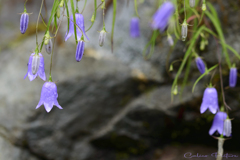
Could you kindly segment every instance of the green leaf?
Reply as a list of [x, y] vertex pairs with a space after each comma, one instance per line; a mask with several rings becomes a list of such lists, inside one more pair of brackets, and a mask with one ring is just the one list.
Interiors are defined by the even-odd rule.
[[[225, 44], [225, 41], [223, 33], [221, 27], [219, 23], [219, 21], [218, 17], [214, 16], [216, 14], [211, 14], [210, 12], [206, 11], [205, 12], [205, 13], [212, 22], [214, 26], [215, 27], [217, 32], [219, 36], [219, 38], [222, 44]], [[227, 49], [225, 45], [222, 45], [224, 55], [229, 68], [231, 68], [231, 64], [230, 59], [228, 54]]]
[[203, 29], [207, 27], [204, 26], [201, 26], [194, 35], [191, 40], [191, 42], [185, 54], [182, 62], [176, 75], [172, 86], [171, 93], [171, 97], [173, 101], [173, 92], [174, 88], [177, 84], [178, 78], [182, 72], [183, 69], [186, 63], [188, 58], [191, 53], [195, 43], [198, 37], [203, 30]]
[[230, 51], [234, 53], [236, 57], [240, 59], [240, 56], [238, 52], [233, 48], [229, 45], [228, 44], [224, 44]]
[[206, 71], [204, 71], [206, 72], [202, 74], [195, 82], [192, 89], [192, 92], [194, 92], [195, 87], [200, 80], [211, 71], [217, 67], [219, 65], [217, 64], [215, 65]]

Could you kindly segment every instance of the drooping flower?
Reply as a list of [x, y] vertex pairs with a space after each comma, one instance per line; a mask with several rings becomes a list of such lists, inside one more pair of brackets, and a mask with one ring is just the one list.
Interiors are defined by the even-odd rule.
[[[76, 13], [75, 16], [77, 27], [76, 25], [77, 39], [80, 40], [82, 36], [82, 32], [83, 33], [85, 37], [89, 40], [89, 39], [86, 34], [85, 32], [84, 19], [83, 15], [79, 13]], [[74, 26], [73, 17], [71, 14], [70, 18], [69, 29], [69, 33], [67, 30], [65, 37], [65, 41], [67, 41], [70, 37], [73, 33], [74, 35]]]
[[82, 58], [84, 51], [84, 47], [85, 45], [83, 40], [78, 41], [78, 44], [77, 45], [75, 57], [77, 62], [79, 62]]
[[224, 136], [224, 131], [223, 133], [224, 127], [224, 122], [227, 117], [227, 114], [224, 112], [218, 111], [213, 120], [213, 123], [209, 131], [209, 135], [212, 135], [216, 132], [214, 131], [218, 131], [219, 134], [223, 134]]
[[224, 125], [224, 129], [223, 133], [228, 137], [230, 137], [232, 132], [232, 127], [231, 120], [227, 118], [226, 120], [225, 118]]
[[21, 15], [20, 22], [20, 30], [23, 35], [26, 31], [28, 27], [29, 19], [29, 15], [26, 11], [25, 9], [24, 11]]
[[[30, 81], [34, 80], [38, 75], [42, 80], [46, 81], [45, 71], [44, 66], [44, 59], [41, 53], [38, 54], [38, 55], [34, 53], [32, 53], [29, 58], [28, 67], [28, 71], [26, 75], [24, 76], [24, 80], [28, 75], [28, 77]], [[34, 74], [33, 71], [37, 73]], [[39, 57], [39, 61], [37, 60]]]
[[208, 108], [214, 115], [216, 113], [219, 108], [218, 101], [218, 96], [217, 91], [216, 89], [212, 87], [209, 87], [205, 89], [203, 97], [202, 102], [200, 109], [201, 114], [205, 112]]
[[203, 74], [205, 71], [205, 65], [203, 61], [200, 57], [197, 57], [195, 60], [197, 67], [200, 73]]
[[52, 40], [50, 39], [49, 38], [47, 46], [45, 43], [45, 49], [48, 54], [51, 54], [52, 52]]
[[233, 67], [230, 69], [229, 80], [229, 86], [231, 87], [235, 87], [237, 82], [237, 68]]
[[189, 0], [189, 3], [190, 7], [194, 7], [195, 5], [195, 0]]
[[167, 1], [168, 2], [164, 2], [159, 8], [153, 16], [152, 19], [152, 21], [151, 26], [153, 30], [158, 29], [162, 32], [164, 31], [168, 24], [170, 18], [174, 12], [175, 10], [174, 6], [171, 2]]
[[132, 38], [136, 38], [140, 36], [139, 22], [139, 18], [137, 17], [133, 17], [130, 22], [130, 35]]
[[50, 112], [53, 107], [53, 105], [57, 106], [59, 109], [63, 109], [59, 104], [57, 100], [58, 97], [57, 88], [56, 84], [53, 82], [45, 82], [43, 85], [42, 89], [41, 94], [40, 100], [37, 106], [36, 107], [37, 110], [41, 105], [44, 105], [46, 111], [49, 112]]
[[101, 48], [104, 44], [106, 36], [106, 31], [107, 30], [103, 29], [100, 31], [99, 40], [99, 46], [101, 46]]

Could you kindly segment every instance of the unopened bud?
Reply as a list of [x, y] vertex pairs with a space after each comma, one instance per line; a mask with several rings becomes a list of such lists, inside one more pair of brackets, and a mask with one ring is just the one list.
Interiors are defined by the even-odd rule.
[[61, 7], [63, 7], [64, 3], [64, 0], [61, 0], [61, 1], [59, 5]]
[[101, 46], [101, 48], [104, 44], [104, 43], [106, 36], [106, 31], [104, 29], [100, 32], [99, 39], [99, 46]]
[[32, 73], [34, 76], [37, 72], [39, 67], [40, 61], [40, 56], [39, 55], [35, 53], [33, 56], [32, 63]]
[[169, 70], [170, 72], [173, 71], [173, 65], [170, 65]]
[[60, 18], [60, 7], [58, 7], [57, 10], [57, 18]]
[[178, 94], [178, 89], [177, 85], [176, 85], [173, 90], [173, 94], [176, 95]]
[[91, 22], [94, 22], [95, 20], [95, 18], [94, 13], [91, 18]]
[[187, 37], [188, 29], [187, 23], [184, 22], [182, 25], [181, 31], [182, 41], [185, 41]]
[[52, 52], [52, 40], [50, 38], [49, 41], [47, 45], [45, 45], [45, 49], [48, 54], [51, 54]]
[[226, 136], [229, 137], [231, 136], [232, 131], [232, 127], [231, 120], [230, 119], [226, 119], [224, 122], [224, 130], [223, 134], [224, 132]]
[[167, 39], [170, 46], [173, 46], [174, 44], [174, 40], [173, 42], [172, 36], [168, 35]]
[[205, 11], [206, 9], [206, 4], [204, 2], [202, 5], [202, 10]]

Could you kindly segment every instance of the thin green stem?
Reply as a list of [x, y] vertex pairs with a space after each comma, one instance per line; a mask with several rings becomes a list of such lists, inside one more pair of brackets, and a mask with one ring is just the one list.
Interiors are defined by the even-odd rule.
[[[42, 0], [42, 1], [39, 13], [36, 27], [36, 46], [38, 49], [38, 39], [37, 34], [38, 36], [38, 26], [40, 15], [41, 13], [44, 0]], [[37, 54], [38, 54], [38, 53], [37, 52]]]
[[184, 1], [184, 14], [186, 20], [186, 9], [185, 4], [185, 0]]
[[87, 1], [88, 0], [85, 0], [83, 8], [81, 14], [82, 14], [85, 8]]
[[111, 39], [111, 48], [113, 54], [113, 40], [114, 34], [115, 20], [116, 16], [117, 4], [117, 0], [113, 0], [113, 17], [112, 24]]
[[137, 17], [139, 17], [138, 10], [137, 0], [134, 0], [135, 12]]
[[26, 12], [26, 4], [28, 0], [26, 0], [24, 4], [24, 12]]

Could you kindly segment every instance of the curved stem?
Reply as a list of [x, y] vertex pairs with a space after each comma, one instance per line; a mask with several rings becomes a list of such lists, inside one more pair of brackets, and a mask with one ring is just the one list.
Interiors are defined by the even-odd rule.
[[[39, 13], [36, 27], [36, 46], [38, 49], [38, 40], [37, 36], [38, 34], [38, 24], [40, 16], [41, 13], [44, 0], [42, 0], [42, 1]], [[38, 53], [37, 52], [37, 54], [38, 54]]]
[[137, 0], [134, 0], [135, 12], [137, 17], [139, 17], [138, 10]]

